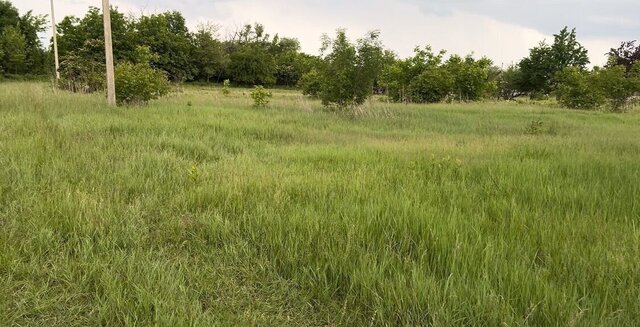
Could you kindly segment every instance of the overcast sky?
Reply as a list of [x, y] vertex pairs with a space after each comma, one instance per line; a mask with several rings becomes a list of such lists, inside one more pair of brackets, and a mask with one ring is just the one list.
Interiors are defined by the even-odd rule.
[[[268, 33], [298, 38], [305, 52], [317, 54], [320, 47], [320, 38], [323, 33], [331, 33], [338, 28], [346, 28], [351, 37], [358, 37], [370, 30], [381, 30], [385, 46], [404, 57], [410, 55], [415, 46], [431, 44], [434, 49], [446, 49], [451, 53], [465, 54], [474, 52], [476, 56], [488, 56], [498, 65], [510, 65], [528, 54], [528, 49], [545, 39], [552, 40], [552, 35], [566, 25], [577, 28], [580, 42], [588, 49], [593, 64], [600, 65], [606, 61], [604, 54], [612, 47], [617, 47], [621, 41], [640, 39], [640, 0], [367, 0], [339, 1], [335, 0], [131, 0], [111, 0], [111, 4], [126, 13], [136, 15], [157, 13], [168, 10], [178, 10], [184, 14], [191, 29], [202, 23], [209, 22], [222, 25], [222, 35], [244, 24], [258, 22], [264, 24]], [[66, 15], [83, 16], [89, 6], [101, 6], [101, 0], [55, 0], [57, 20]], [[11, 0], [13, 4], [22, 12], [30, 10], [40, 14], [50, 13], [49, 1], [39, 0]]]

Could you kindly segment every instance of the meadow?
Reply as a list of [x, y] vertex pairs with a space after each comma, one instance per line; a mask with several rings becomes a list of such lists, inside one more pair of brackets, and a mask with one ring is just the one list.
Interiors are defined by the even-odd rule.
[[107, 108], [101, 95], [79, 95], [53, 90], [48, 83], [0, 83], [0, 325], [11, 326], [506, 326], [635, 326], [640, 317], [640, 111], [621, 114], [568, 110], [538, 104], [495, 103], [416, 105], [390, 104], [374, 100], [354, 115], [325, 112], [318, 101], [303, 97], [294, 91], [277, 91], [268, 109], [253, 109], [246, 90], [234, 89], [227, 98], [215, 87], [191, 86], [142, 108]]

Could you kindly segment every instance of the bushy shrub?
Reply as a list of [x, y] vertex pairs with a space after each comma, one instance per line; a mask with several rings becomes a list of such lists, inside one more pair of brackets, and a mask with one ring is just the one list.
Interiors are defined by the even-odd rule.
[[417, 77], [412, 80], [409, 86], [409, 93], [412, 101], [420, 103], [433, 103], [440, 102], [446, 99], [451, 92], [453, 84], [453, 79], [449, 72], [440, 67], [438, 68], [432, 68], [425, 71]]
[[595, 71], [597, 82], [605, 97], [609, 102], [612, 111], [621, 112], [627, 108], [630, 99], [638, 92], [640, 92], [640, 63], [637, 63], [635, 69], [628, 74], [625, 66], [619, 65], [609, 67]]
[[319, 72], [314, 69], [309, 72], [303, 75], [300, 79], [297, 86], [301, 89], [303, 94], [308, 96], [317, 97], [321, 89], [321, 78]]
[[559, 83], [556, 93], [556, 97], [558, 101], [562, 106], [575, 109], [593, 109], [599, 107], [604, 103], [605, 99], [601, 89], [599, 87], [595, 75], [587, 71], [574, 67], [568, 67], [558, 74], [556, 79]]
[[231, 83], [229, 79], [225, 79], [223, 83], [222, 91], [221, 91], [224, 96], [226, 96], [230, 95], [231, 91], [230, 89]]
[[165, 72], [154, 69], [147, 64], [139, 63], [137, 64], [127, 63], [117, 65], [115, 73], [116, 77], [116, 94], [119, 105], [143, 105], [168, 93], [170, 88], [168, 80]]
[[525, 92], [520, 91], [520, 85], [522, 85], [522, 80], [523, 76], [521, 71], [518, 66], [509, 66], [506, 70], [502, 70], [497, 78], [497, 87], [498, 97], [504, 100], [512, 100], [516, 98], [525, 94]]
[[258, 108], [262, 108], [266, 107], [269, 103], [273, 95], [270, 91], [266, 90], [263, 86], [255, 86], [253, 90], [250, 95], [254, 102], [254, 107]]
[[170, 88], [167, 72], [151, 68], [150, 63], [158, 58], [157, 54], [152, 53], [149, 47], [141, 46], [135, 49], [135, 63], [123, 63], [118, 65], [115, 72], [116, 88], [116, 96], [119, 105], [142, 105], [146, 104], [151, 100], [156, 99], [168, 93]]
[[486, 58], [482, 58], [477, 60], [470, 55], [463, 58], [457, 55], [453, 55], [444, 63], [443, 68], [447, 70], [452, 80], [452, 94], [455, 99], [459, 101], [479, 101], [491, 89], [495, 88], [494, 81], [491, 80], [489, 75], [492, 61]]
[[72, 92], [83, 93], [91, 93], [101, 91], [105, 89], [106, 83], [105, 74], [106, 68], [103, 56], [93, 55], [100, 49], [104, 50], [104, 44], [96, 40], [85, 41], [83, 46], [67, 55], [62, 58], [59, 71], [61, 78], [58, 83], [58, 87]]
[[386, 90], [387, 94], [392, 101], [397, 102], [426, 102], [421, 100], [425, 97], [426, 93], [419, 90], [418, 85], [425, 81], [416, 81], [420, 75], [428, 71], [434, 71], [441, 68], [445, 51], [433, 52], [432, 48], [428, 46], [427, 47], [414, 49], [414, 56], [403, 60], [396, 60], [386, 65], [381, 74], [379, 82]]

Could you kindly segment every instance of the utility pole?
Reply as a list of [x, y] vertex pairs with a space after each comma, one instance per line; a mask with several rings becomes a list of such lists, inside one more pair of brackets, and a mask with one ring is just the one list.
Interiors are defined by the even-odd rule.
[[107, 101], [109, 106], [116, 106], [115, 81], [115, 77], [113, 55], [112, 39], [111, 26], [110, 9], [109, 0], [102, 0], [103, 8], [104, 31], [105, 41], [106, 72], [107, 82]]
[[51, 0], [51, 18], [53, 37], [54, 56], [55, 60], [55, 65], [56, 79], [58, 80], [60, 79], [59, 64], [58, 50], [57, 41], [57, 30], [55, 17], [54, 2], [55, 1]]

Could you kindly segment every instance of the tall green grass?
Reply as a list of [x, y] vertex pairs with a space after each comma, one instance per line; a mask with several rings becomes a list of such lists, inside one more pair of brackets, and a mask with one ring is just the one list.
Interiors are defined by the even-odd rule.
[[[0, 321], [5, 325], [39, 325], [54, 326], [118, 325], [407, 326], [429, 325], [440, 326], [635, 326], [640, 320], [640, 116], [639, 112], [621, 115], [499, 103], [420, 106], [393, 105], [372, 101], [367, 110], [352, 115], [323, 112], [318, 103], [288, 91], [277, 92], [269, 109], [253, 109], [247, 90], [236, 90], [227, 98], [215, 89], [193, 86], [145, 108], [106, 108], [100, 96], [55, 92], [45, 84], [15, 83], [0, 85]], [[541, 121], [534, 133], [528, 132], [533, 121]]]

